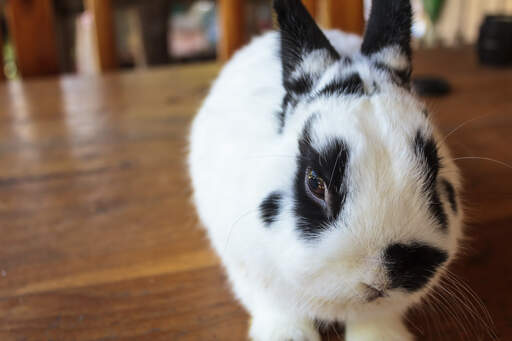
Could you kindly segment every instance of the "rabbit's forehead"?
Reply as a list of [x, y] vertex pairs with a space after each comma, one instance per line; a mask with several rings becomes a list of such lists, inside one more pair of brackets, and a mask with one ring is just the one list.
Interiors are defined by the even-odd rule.
[[[382, 91], [386, 92], [394, 87], [407, 88], [407, 84], [397, 77], [399, 70], [404, 70], [405, 58], [388, 58], [397, 52], [392, 48], [388, 48], [370, 57], [359, 54], [343, 58], [335, 62], [324, 68], [315, 85], [312, 93], [325, 93], [325, 89], [333, 88], [337, 90], [334, 94], [354, 94], [364, 96], [371, 95]], [[301, 67], [296, 70], [295, 75], [298, 79], [304, 76], [305, 67]], [[392, 65], [384, 64], [383, 60], [389, 59], [393, 60]], [[351, 82], [348, 89], [345, 86], [347, 81]], [[394, 69], [394, 73], [389, 71]]]
[[393, 90], [367, 96], [348, 96], [319, 98], [312, 102], [309, 110], [315, 113], [310, 117], [309, 127], [312, 146], [317, 149], [321, 149], [332, 140], [341, 139], [354, 148], [364, 147], [378, 142], [381, 147], [389, 146], [391, 148], [395, 145], [403, 146], [404, 143], [413, 143], [414, 139], [418, 132], [425, 136], [432, 136], [432, 126], [425, 114], [423, 106], [404, 92]]

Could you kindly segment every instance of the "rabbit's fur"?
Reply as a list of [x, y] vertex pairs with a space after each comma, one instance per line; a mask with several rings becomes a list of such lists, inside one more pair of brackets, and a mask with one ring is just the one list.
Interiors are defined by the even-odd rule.
[[[437, 281], [448, 263], [454, 258], [461, 235], [462, 210], [457, 195], [460, 187], [458, 173], [442, 138], [433, 126], [425, 107], [415, 96], [410, 87], [410, 38], [411, 8], [408, 0], [375, 1], [364, 39], [336, 31], [320, 31], [299, 0], [276, 0], [274, 4], [281, 32], [272, 32], [255, 39], [232, 58], [224, 67], [194, 121], [191, 130], [189, 163], [196, 207], [213, 245], [222, 260], [236, 296], [252, 316], [249, 335], [255, 341], [320, 340], [314, 321], [343, 321], [346, 325], [346, 340], [351, 341], [413, 340], [403, 324], [402, 317], [407, 308], [420, 300]], [[313, 196], [311, 189], [318, 189], [310, 176], [311, 168], [325, 183], [324, 199]]]

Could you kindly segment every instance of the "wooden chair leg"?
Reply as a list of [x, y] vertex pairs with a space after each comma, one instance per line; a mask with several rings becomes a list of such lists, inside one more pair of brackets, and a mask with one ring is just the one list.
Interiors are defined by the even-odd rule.
[[59, 73], [59, 67], [55, 29], [54, 14], [52, 4], [52, 0], [9, 0], [6, 5], [6, 13], [8, 26], [15, 48], [18, 69], [22, 77], [30, 77], [50, 75]]
[[322, 3], [323, 16], [324, 21], [321, 25], [326, 28], [336, 28], [344, 31], [358, 34], [362, 34], [364, 30], [364, 0], [323, 0]]
[[237, 49], [238, 49], [245, 43], [245, 21], [244, 0], [219, 0], [218, 3], [219, 9], [220, 39], [218, 49], [218, 55], [221, 61], [225, 61], [229, 59]]
[[85, 0], [85, 7], [92, 15], [94, 22], [94, 27], [96, 39], [98, 59], [101, 71], [103, 72], [115, 69], [118, 67], [117, 53], [116, 49], [114, 27], [114, 20], [111, 0]]

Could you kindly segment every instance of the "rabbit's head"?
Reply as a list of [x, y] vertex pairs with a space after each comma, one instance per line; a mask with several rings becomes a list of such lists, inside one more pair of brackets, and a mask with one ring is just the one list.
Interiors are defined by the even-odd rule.
[[410, 46], [411, 8], [409, 0], [374, 1], [369, 20], [359, 53], [348, 56], [340, 55], [315, 23], [299, 0], [275, 0], [274, 5], [280, 27], [280, 52], [285, 95], [280, 116], [282, 140], [288, 142], [289, 154], [295, 155], [293, 181], [287, 194], [274, 193], [262, 203], [262, 216], [269, 225], [279, 224], [279, 206], [284, 196], [291, 198], [288, 213], [293, 225], [293, 241], [283, 239], [281, 244], [281, 274], [303, 291], [305, 305], [318, 311], [348, 307], [354, 311], [370, 313], [378, 306], [387, 309], [403, 309], [423, 296], [436, 282], [450, 260], [455, 256], [461, 233], [462, 211], [458, 197], [459, 182], [458, 173], [442, 138], [433, 127], [424, 104], [417, 99], [411, 88], [411, 50]]

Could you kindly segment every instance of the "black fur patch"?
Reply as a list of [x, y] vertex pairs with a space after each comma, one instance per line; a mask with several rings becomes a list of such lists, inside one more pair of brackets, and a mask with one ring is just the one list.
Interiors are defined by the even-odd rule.
[[415, 154], [420, 158], [425, 176], [424, 183], [424, 190], [429, 200], [430, 209], [433, 215], [443, 229], [447, 229], [447, 217], [445, 212], [437, 190], [437, 179], [440, 167], [441, 167], [441, 161], [438, 155], [437, 146], [433, 138], [424, 139], [420, 131], [418, 131], [414, 143]]
[[420, 131], [418, 131], [415, 137], [414, 143], [414, 147], [416, 155], [421, 159], [425, 167], [426, 176], [426, 180], [425, 185], [427, 189], [431, 189], [435, 184], [440, 167], [440, 159], [438, 155], [438, 151], [437, 146], [433, 138], [425, 139]]
[[448, 226], [448, 220], [445, 210], [444, 212], [443, 204], [441, 201], [438, 193], [436, 189], [431, 193], [430, 202], [430, 209], [436, 219], [443, 230], [446, 230]]
[[277, 192], [273, 192], [266, 197], [259, 206], [261, 218], [266, 225], [267, 226], [271, 225], [276, 219], [280, 211], [280, 206], [282, 198], [281, 193]]
[[296, 101], [292, 96], [290, 93], [286, 93], [282, 100], [281, 109], [278, 114], [279, 124], [279, 133], [281, 133], [284, 127], [286, 119], [286, 114], [287, 108], [290, 103], [293, 107]]
[[371, 13], [368, 21], [361, 49], [361, 52], [366, 55], [370, 55], [375, 53], [388, 46], [398, 46], [409, 59], [411, 55], [410, 41], [412, 18], [412, 12], [410, 0], [374, 0], [372, 3]]
[[413, 243], [409, 245], [403, 244], [392, 244], [384, 251], [384, 260], [386, 269], [391, 282], [391, 288], [401, 288], [411, 292], [418, 290], [425, 286], [429, 280], [434, 274], [437, 268], [447, 260], [448, 256], [446, 252], [440, 249], [420, 243]]
[[313, 80], [310, 76], [305, 74], [300, 77], [296, 79], [284, 80], [284, 86], [287, 91], [282, 101], [281, 107], [282, 109], [279, 113], [279, 129], [280, 133], [284, 126], [286, 118], [286, 114], [288, 106], [294, 107], [299, 99], [301, 95], [308, 93], [311, 89], [313, 85]]
[[375, 67], [381, 70], [385, 71], [389, 73], [393, 82], [399, 86], [404, 87], [408, 89], [410, 89], [411, 85], [410, 86], [411, 69], [409, 68], [405, 70], [400, 70], [394, 69], [382, 63], [374, 63]]
[[454, 212], [456, 213], [458, 209], [457, 205], [455, 189], [451, 183], [445, 179], [443, 179], [442, 183], [445, 191], [448, 198], [448, 200], [453, 211]]
[[340, 79], [336, 80], [329, 84], [320, 91], [318, 95], [328, 95], [326, 96], [335, 95], [343, 95], [356, 94], [361, 95], [365, 94], [365, 91], [362, 79], [360, 78], [359, 74], [355, 73], [344, 79]]
[[313, 85], [313, 80], [310, 75], [305, 74], [300, 77], [296, 79], [288, 79], [284, 80], [284, 85], [288, 92], [295, 94], [300, 95], [304, 94], [310, 91]]
[[[309, 131], [311, 126], [311, 119], [307, 124], [299, 143], [300, 154], [298, 158], [298, 169], [296, 175], [294, 187], [295, 197], [294, 210], [297, 217], [298, 217], [297, 226], [303, 238], [309, 240], [315, 239], [324, 228], [338, 217], [345, 201], [347, 191], [345, 179], [346, 166], [349, 158], [349, 151], [347, 145], [341, 140], [333, 140], [325, 147], [320, 151], [315, 150], [310, 143]], [[323, 207], [309, 196], [306, 189], [306, 171], [309, 166], [324, 180], [328, 190], [328, 207]]]

